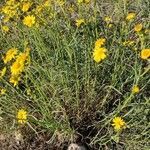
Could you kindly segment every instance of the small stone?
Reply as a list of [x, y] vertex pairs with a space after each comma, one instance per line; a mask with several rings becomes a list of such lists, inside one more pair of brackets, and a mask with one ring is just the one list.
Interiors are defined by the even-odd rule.
[[73, 143], [69, 145], [68, 150], [86, 150], [86, 148], [82, 146], [80, 146], [74, 143]]
[[14, 133], [14, 137], [17, 144], [18, 142], [18, 144], [23, 141], [23, 137], [21, 133], [19, 132], [21, 131], [15, 131]]

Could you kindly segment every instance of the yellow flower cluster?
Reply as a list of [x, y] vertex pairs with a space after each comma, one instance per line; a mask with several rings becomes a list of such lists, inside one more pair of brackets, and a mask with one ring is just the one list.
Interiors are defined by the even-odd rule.
[[[28, 61], [29, 57], [30, 48], [26, 48], [24, 52], [21, 52], [19, 53], [17, 48], [13, 48], [9, 49], [6, 53], [5, 57], [3, 57], [3, 60], [5, 65], [9, 63], [10, 65], [11, 63], [10, 69], [11, 76], [9, 81], [15, 86], [17, 85], [20, 80], [21, 74], [24, 71], [26, 62]], [[6, 67], [4, 67], [0, 72], [0, 78], [1, 78], [5, 75], [6, 71]], [[12, 63], [9, 62], [13, 61]]]
[[7, 25], [9, 24], [7, 23], [10, 19], [14, 18], [12, 19], [16, 21], [18, 20], [19, 21], [23, 12], [27, 12], [30, 8], [32, 5], [32, 3], [30, 1], [28, 2], [24, 0], [19, 0], [21, 1], [15, 0], [8, 0], [3, 6], [1, 9], [1, 11], [4, 17], [3, 16], [2, 22], [6, 25], [3, 25], [2, 30], [6, 32], [10, 31], [9, 30], [9, 27]]
[[98, 39], [95, 43], [95, 47], [93, 52], [93, 56], [94, 60], [98, 63], [104, 59], [106, 58], [106, 51], [107, 51], [105, 47], [101, 47], [105, 44], [106, 40], [105, 38], [102, 38]]
[[[36, 15], [40, 16], [45, 14], [40, 12], [46, 10], [46, 8], [51, 6], [51, 0], [43, 0], [37, 3], [36, 1], [26, 0], [7, 0], [0, 9], [0, 13], [1, 12], [3, 17], [2, 18], [2, 29], [4, 32], [8, 32], [10, 30], [10, 26], [14, 24], [13, 22], [15, 22], [16, 25], [18, 22], [22, 22], [25, 25], [29, 27], [31, 27], [36, 24]], [[57, 2], [62, 3], [62, 0], [57, 0]], [[10, 25], [10, 22], [12, 22], [12, 24]]]
[[[71, 9], [72, 10], [71, 7], [74, 8], [79, 4], [89, 4], [91, 0], [76, 0], [76, 2], [72, 4], [73, 3], [68, 2], [65, 0], [41, 0], [37, 2], [36, 0], [7, 0], [9, 1], [5, 1], [0, 9], [0, 12], [2, 12], [2, 16], [3, 16], [1, 20], [2, 22], [1, 30], [5, 33], [11, 31], [11, 28], [12, 30], [13, 26], [20, 25], [20, 23], [28, 27], [40, 27], [40, 25], [42, 26], [49, 22], [45, 19], [48, 18], [50, 19], [55, 17], [57, 13], [59, 16], [60, 14], [60, 9], [59, 11], [55, 10], [58, 8], [58, 9], [63, 6], [67, 6], [65, 9], [63, 8], [66, 13], [70, 14]], [[84, 19], [77, 19], [76, 22], [76, 26], [78, 27], [81, 25], [85, 23]], [[70, 8], [70, 11], [67, 10], [69, 10]]]
[[25, 63], [28, 58], [29, 52], [29, 50], [31, 49], [27, 48], [24, 53], [20, 53], [17, 57], [14, 63], [12, 64], [11, 69], [11, 74], [10, 83], [13, 83], [15, 87], [17, 85], [20, 80], [20, 76], [22, 72], [23, 72], [25, 67]]

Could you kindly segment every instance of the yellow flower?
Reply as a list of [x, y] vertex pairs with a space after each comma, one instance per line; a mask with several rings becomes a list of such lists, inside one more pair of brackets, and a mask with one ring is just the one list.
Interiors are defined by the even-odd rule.
[[26, 51], [27, 52], [21, 53], [17, 56], [16, 62], [23, 63], [24, 64], [27, 59], [28, 54], [29, 56], [29, 52], [30, 48], [29, 51], [27, 48]]
[[26, 48], [24, 53], [20, 53], [17, 57], [15, 61], [10, 68], [11, 74], [11, 76], [9, 81], [15, 85], [13, 86], [16, 86], [20, 80], [20, 75], [24, 70], [26, 61], [28, 60], [29, 62], [28, 57], [29, 59], [28, 55], [29, 57], [30, 48], [26, 47], [28, 48]]
[[8, 15], [10, 12], [10, 6], [4, 6], [3, 8], [2, 6], [2, 11], [3, 13]]
[[18, 85], [18, 84], [20, 80], [20, 76], [16, 75], [17, 76], [13, 75], [9, 78], [11, 79], [8, 81], [14, 85], [14, 86]]
[[27, 12], [31, 6], [31, 3], [29, 2], [27, 2], [23, 4], [22, 9], [23, 12]]
[[2, 30], [5, 32], [8, 32], [9, 31], [9, 27], [7, 26], [2, 26]]
[[99, 48], [105, 44], [106, 40], [105, 38], [100, 38], [98, 39], [97, 39], [95, 43], [95, 47], [99, 47]]
[[76, 22], [76, 26], [78, 27], [82, 26], [80, 25], [85, 23], [85, 20], [83, 19], [77, 19]]
[[20, 109], [17, 114], [17, 116], [16, 116], [19, 124], [25, 124], [27, 121], [27, 111], [23, 110], [25, 109]]
[[6, 93], [6, 89], [3, 89], [3, 87], [0, 91], [0, 95], [4, 95]]
[[130, 20], [134, 19], [136, 14], [134, 13], [128, 13], [127, 17], [126, 18], [127, 21], [131, 21]]
[[117, 132], [118, 131], [126, 127], [126, 124], [124, 120], [120, 117], [115, 117], [113, 120], [112, 126], [114, 126], [114, 128]]
[[35, 23], [35, 18], [32, 14], [31, 16], [29, 15], [27, 16], [23, 19], [23, 24], [29, 27], [32, 27]]
[[51, 2], [48, 0], [46, 0], [44, 3], [44, 7], [50, 7], [51, 3], [50, 5]]
[[136, 25], [135, 25], [134, 29], [136, 32], [140, 32], [141, 31], [143, 26], [141, 25], [143, 24], [138, 24]]
[[15, 74], [15, 76], [21, 74], [19, 73], [23, 72], [24, 68], [24, 63], [20, 61], [16, 61], [12, 64], [11, 69], [11, 73], [14, 77]]
[[135, 94], [135, 93], [139, 93], [140, 90], [138, 86], [136, 85], [134, 85], [132, 89], [132, 93]]
[[140, 57], [143, 59], [148, 59], [150, 56], [150, 49], [142, 49]]
[[108, 23], [112, 21], [112, 19], [108, 16], [107, 15], [104, 19], [105, 22]]
[[0, 78], [1, 78], [5, 75], [6, 71], [6, 67], [4, 67], [0, 72]]
[[6, 54], [5, 58], [3, 58], [3, 60], [5, 64], [10, 61], [14, 58], [15, 58], [16, 53], [17, 55], [18, 50], [16, 48], [12, 48], [8, 50]]
[[113, 26], [113, 24], [111, 22], [109, 25], [108, 23], [108, 28], [112, 28]]
[[94, 50], [93, 54], [93, 58], [97, 63], [106, 58], [106, 53], [105, 55], [106, 51], [106, 48], [102, 47], [98, 48], [97, 46]]

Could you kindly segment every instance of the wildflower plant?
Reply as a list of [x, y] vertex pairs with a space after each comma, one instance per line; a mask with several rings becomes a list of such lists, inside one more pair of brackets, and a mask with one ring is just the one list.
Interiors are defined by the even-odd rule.
[[[20, 129], [25, 136], [30, 136], [26, 131], [39, 135], [39, 133], [46, 134], [50, 137], [49, 141], [53, 141], [54, 147], [58, 145], [64, 145], [64, 142], [85, 142], [90, 149], [112, 149], [112, 147], [123, 149], [149, 149], [149, 87], [150, 81], [149, 74], [150, 68], [149, 61], [150, 57], [149, 40], [149, 32], [150, 24], [148, 21], [148, 1], [115, 1], [106, 3], [101, 1], [83, 0], [68, 1], [66, 0], [42, 0], [38, 1], [34, 0], [9, 0], [0, 2], [0, 103], [0, 120], [2, 120], [2, 126], [0, 123], [0, 131], [16, 130]], [[59, 150], [65, 147], [58, 147]]]

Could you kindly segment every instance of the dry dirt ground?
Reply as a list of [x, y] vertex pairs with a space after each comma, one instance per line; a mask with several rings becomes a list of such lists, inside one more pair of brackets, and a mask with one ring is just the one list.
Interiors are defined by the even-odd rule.
[[39, 134], [38, 136], [34, 134], [31, 135], [29, 132], [29, 135], [27, 137], [23, 137], [21, 133], [19, 131], [15, 131], [10, 134], [0, 134], [0, 150], [89, 150], [83, 146], [75, 144], [69, 144], [66, 142], [62, 143], [54, 142], [51, 143], [49, 142], [50, 138], [47, 134], [43, 133], [41, 135]]
[[30, 135], [28, 138], [23, 138], [23, 137], [20, 133], [16, 131], [17, 132], [14, 132], [10, 134], [1, 134], [0, 137], [0, 150], [58, 150], [65, 149], [63, 150], [68, 149], [64, 147], [63, 149], [62, 145], [59, 149], [58, 146], [52, 145], [54, 144], [49, 144], [47, 141], [46, 137], [43, 136], [45, 135], [38, 136], [38, 137], [34, 135]]

